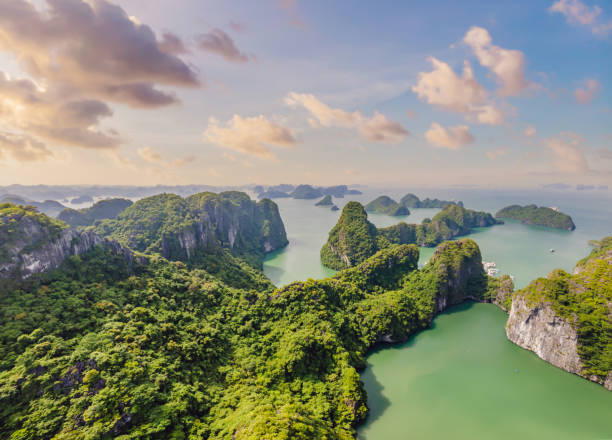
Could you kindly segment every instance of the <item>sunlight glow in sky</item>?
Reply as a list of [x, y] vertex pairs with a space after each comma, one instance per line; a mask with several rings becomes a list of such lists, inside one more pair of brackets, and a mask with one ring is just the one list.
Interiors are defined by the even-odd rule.
[[1, 0], [0, 5], [0, 184], [189, 184], [236, 185], [249, 183], [386, 184], [529, 186], [559, 182], [574, 184], [612, 185], [612, 5], [602, 0], [475, 1], [369, 1], [241, 0], [223, 1], [177, 0]]

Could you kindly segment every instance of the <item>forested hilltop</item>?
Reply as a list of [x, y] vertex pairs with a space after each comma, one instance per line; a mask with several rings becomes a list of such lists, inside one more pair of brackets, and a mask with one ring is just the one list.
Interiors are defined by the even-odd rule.
[[[467, 298], [486, 300], [492, 297], [476, 243], [467, 239], [442, 244], [424, 269], [417, 271], [418, 249], [415, 245], [391, 245], [356, 266], [324, 280], [307, 280], [276, 289], [268, 282], [250, 283], [251, 273], [242, 273], [248, 266], [235, 265], [231, 285], [208, 271], [205, 265], [192, 269], [182, 261], [170, 261], [157, 254], [146, 254], [127, 265], [125, 256], [99, 244], [79, 255], [68, 256], [60, 267], [0, 286], [0, 437], [15, 439], [135, 438], [170, 439], [354, 438], [354, 427], [367, 416], [366, 397], [357, 371], [365, 367], [365, 356], [376, 343], [402, 340], [429, 325], [436, 313]], [[64, 230], [66, 226], [38, 214], [26, 216], [46, 227]], [[116, 221], [132, 217], [122, 214]]]
[[171, 260], [180, 260], [194, 266], [205, 264], [212, 264], [211, 258], [222, 253], [222, 249], [228, 250], [233, 255], [241, 258], [255, 268], [261, 268], [265, 253], [282, 248], [288, 243], [285, 229], [276, 204], [268, 199], [263, 199], [258, 202], [252, 201], [247, 194], [235, 191], [218, 193], [202, 192], [185, 198], [172, 194], [161, 194], [141, 199], [123, 211], [113, 220], [106, 220], [96, 223], [93, 230], [99, 235], [111, 238], [136, 251], [147, 253], [158, 253]]
[[327, 241], [321, 249], [321, 261], [326, 266], [338, 270], [358, 264], [379, 250], [394, 244], [416, 244], [420, 246], [432, 247], [442, 242], [471, 232], [472, 228], [491, 226], [502, 222], [496, 220], [488, 213], [470, 210], [454, 204], [449, 204], [431, 219], [426, 219], [419, 225], [402, 222], [386, 228], [376, 228], [367, 218], [366, 210], [359, 202], [351, 201], [345, 206], [337, 223], [331, 230]]
[[495, 218], [501, 218], [518, 220], [522, 223], [543, 226], [571, 231], [575, 229], [575, 224], [570, 216], [549, 207], [538, 207], [535, 205], [528, 205], [524, 206], [516, 205], [512, 205], [502, 209], [495, 214]]
[[68, 207], [58, 214], [58, 218], [71, 226], [86, 226], [93, 225], [97, 220], [110, 219], [114, 219], [123, 211], [133, 204], [131, 200], [119, 198], [108, 199], [102, 200], [95, 203], [90, 207], [76, 210]]

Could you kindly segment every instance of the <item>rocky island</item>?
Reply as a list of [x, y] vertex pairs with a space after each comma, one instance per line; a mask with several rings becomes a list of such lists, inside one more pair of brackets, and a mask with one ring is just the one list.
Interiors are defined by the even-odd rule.
[[450, 201], [440, 200], [436, 198], [432, 199], [426, 198], [422, 200], [414, 194], [410, 193], [400, 199], [400, 204], [409, 208], [438, 208], [442, 209], [451, 204], [455, 204], [459, 206], [463, 207], [463, 202], [459, 201]]
[[400, 204], [394, 200], [387, 196], [383, 195], [378, 197], [366, 205], [365, 206], [365, 211], [370, 212], [385, 214], [392, 216], [405, 216], [410, 214], [410, 211], [404, 205]]
[[334, 206], [334, 204], [332, 200], [332, 196], [330, 195], [326, 195], [320, 200], [316, 203], [315, 202], [315, 206]]
[[570, 216], [552, 208], [546, 207], [540, 207], [533, 204], [524, 206], [514, 205], [509, 206], [502, 209], [495, 214], [495, 218], [510, 219], [517, 220], [524, 224], [536, 225], [571, 231], [575, 229], [575, 224]]
[[432, 219], [426, 219], [419, 225], [402, 222], [386, 228], [376, 228], [367, 218], [367, 213], [365, 209], [359, 202], [351, 201], [345, 206], [338, 222], [331, 230], [327, 241], [321, 249], [321, 261], [325, 266], [338, 270], [358, 264], [379, 250], [394, 244], [416, 244], [420, 246], [432, 247], [442, 242], [459, 236], [469, 234], [476, 227], [486, 227], [501, 223], [487, 213], [470, 210], [454, 204], [448, 205]]
[[576, 266], [572, 275], [560, 269], [552, 272], [545, 278], [540, 278], [534, 281], [525, 288], [514, 293], [509, 316], [506, 326], [506, 334], [511, 341], [524, 348], [532, 351], [546, 361], [567, 371], [604, 385], [607, 389], [612, 390], [612, 322], [610, 311], [612, 300], [612, 237], [607, 237], [597, 243], [590, 256], [580, 261]]

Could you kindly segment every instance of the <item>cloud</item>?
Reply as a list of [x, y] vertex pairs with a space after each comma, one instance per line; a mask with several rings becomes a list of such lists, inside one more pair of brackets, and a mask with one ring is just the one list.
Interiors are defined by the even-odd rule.
[[308, 28], [308, 24], [299, 16], [298, 7], [298, 0], [278, 0], [280, 8], [284, 10], [289, 16], [291, 24], [297, 28], [306, 29]]
[[236, 62], [247, 62], [249, 58], [246, 54], [241, 52], [236, 46], [232, 38], [220, 29], [216, 28], [206, 34], [202, 34], [197, 37], [197, 44], [200, 49], [218, 54], [229, 61]]
[[433, 57], [428, 58], [434, 69], [430, 72], [419, 72], [417, 84], [411, 90], [423, 101], [446, 110], [464, 114], [468, 120], [484, 124], [497, 125], [504, 123], [504, 114], [490, 101], [487, 90], [475, 80], [470, 64], [466, 60], [461, 77], [457, 75], [449, 65]]
[[110, 149], [120, 145], [122, 139], [114, 130], [100, 128], [101, 121], [113, 115], [108, 103], [120, 103], [136, 108], [155, 108], [174, 104], [179, 101], [173, 93], [160, 90], [158, 86], [200, 87], [201, 83], [197, 73], [176, 55], [185, 49], [179, 38], [167, 32], [159, 42], [151, 28], [128, 16], [122, 8], [106, 0], [46, 0], [46, 8], [37, 8], [31, 1], [23, 0], [0, 1], [0, 51], [13, 53], [28, 78], [12, 79], [0, 71], [0, 116], [4, 124], [13, 131], [32, 137], [38, 142], [92, 148]]
[[221, 126], [215, 118], [210, 118], [208, 126], [204, 133], [204, 139], [219, 146], [262, 158], [267, 159], [274, 158], [274, 155], [268, 146], [287, 148], [293, 147], [296, 142], [293, 132], [289, 129], [268, 120], [265, 116], [261, 115], [254, 117], [248, 117], [244, 118], [239, 115], [235, 114], [231, 120], [227, 122], [225, 127]]
[[597, 80], [592, 78], [588, 78], [583, 81], [583, 88], [577, 88], [574, 92], [574, 96], [577, 102], [581, 104], [589, 104], [594, 99], [601, 89], [601, 84]]
[[160, 51], [167, 54], [176, 55], [180, 55], [188, 53], [188, 51], [182, 40], [176, 35], [170, 32], [164, 32], [162, 40], [158, 42], [158, 47]]
[[308, 120], [314, 129], [319, 126], [330, 127], [340, 127], [356, 129], [360, 135], [368, 141], [395, 144], [402, 142], [405, 137], [410, 133], [399, 123], [388, 119], [384, 114], [375, 111], [373, 117], [365, 117], [358, 111], [352, 112], [348, 112], [341, 109], [335, 109], [330, 107], [311, 94], [299, 94], [291, 91], [284, 100], [291, 107], [303, 106], [315, 117]]
[[33, 162], [44, 161], [53, 156], [53, 154], [44, 143], [42, 143], [31, 137], [21, 135], [17, 135], [5, 132], [0, 132], [0, 160], [4, 158], [5, 155], [9, 155], [13, 159], [19, 162]]
[[500, 157], [506, 156], [507, 155], [507, 151], [503, 149], [496, 149], [498, 150], [494, 150], [486, 151], [485, 154], [490, 160], [495, 160]]
[[612, 160], [612, 150], [604, 148], [597, 150], [598, 155], [602, 158], [608, 160]]
[[174, 167], [174, 168], [182, 166], [195, 161], [197, 158], [193, 155], [182, 158], [178, 158], [171, 161], [165, 160], [161, 154], [156, 150], [150, 147], [138, 148], [137, 152], [141, 159], [146, 162], [150, 164], [157, 165], [165, 168]]
[[585, 26], [589, 28], [593, 34], [600, 35], [605, 35], [612, 31], [612, 21], [605, 21], [601, 19], [602, 9], [597, 5], [590, 7], [578, 0], [558, 0], [551, 5], [548, 10], [552, 13], [560, 13], [564, 15], [568, 23], [578, 26]]
[[525, 64], [524, 55], [521, 51], [505, 49], [492, 44], [492, 39], [488, 31], [482, 27], [472, 26], [464, 37], [463, 41], [471, 47], [479, 62], [483, 66], [491, 70], [495, 75], [497, 80], [500, 85], [498, 92], [501, 96], [515, 96], [520, 94], [530, 87], [531, 83], [524, 78], [524, 66]]
[[524, 131], [524, 135], [528, 137], [533, 137], [536, 133], [536, 129], [533, 125], [529, 124], [528, 124], [525, 129]]
[[240, 33], [245, 32], [248, 28], [247, 24], [246, 23], [230, 20], [228, 24], [229, 27], [235, 32]]
[[409, 109], [405, 111], [406, 115], [406, 116], [412, 119], [416, 118], [417, 117], [417, 113], [413, 110]]
[[432, 145], [439, 148], [447, 148], [453, 150], [457, 150], [466, 145], [471, 144], [475, 139], [469, 131], [469, 127], [464, 125], [459, 125], [446, 128], [436, 122], [432, 122], [429, 129], [425, 134], [426, 140]]
[[565, 173], [582, 174], [589, 171], [589, 167], [584, 153], [580, 144], [581, 138], [576, 134], [570, 131], [561, 133], [559, 136], [549, 138], [544, 141], [544, 145], [553, 153], [555, 167], [560, 171]]
[[115, 133], [94, 128], [102, 119], [111, 116], [113, 112], [104, 102], [92, 99], [77, 99], [64, 101], [62, 97], [50, 91], [43, 91], [32, 81], [28, 79], [10, 79], [0, 70], [0, 116], [4, 123], [23, 133], [41, 138], [47, 141], [66, 145], [93, 148], [114, 148], [119, 145], [120, 139]]

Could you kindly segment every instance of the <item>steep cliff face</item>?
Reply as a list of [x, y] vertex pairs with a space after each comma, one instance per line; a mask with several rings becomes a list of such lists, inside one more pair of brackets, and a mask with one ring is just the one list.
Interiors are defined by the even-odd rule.
[[451, 306], [459, 304], [466, 300], [483, 301], [486, 290], [487, 280], [482, 264], [481, 254], [477, 244], [472, 239], [464, 239], [452, 242], [446, 242], [439, 245], [426, 267], [433, 271], [438, 276], [438, 293], [436, 299], [436, 312], [440, 312]]
[[23, 279], [35, 274], [59, 267], [69, 257], [75, 255], [81, 255], [91, 250], [94, 246], [99, 245], [106, 247], [118, 255], [124, 256], [129, 263], [133, 260], [133, 254], [114, 241], [103, 239], [91, 231], [77, 231], [58, 221], [49, 218], [33, 210], [12, 205], [0, 205], [0, 240], [2, 247], [0, 258], [0, 278]]
[[596, 244], [596, 248], [591, 255], [578, 263], [574, 274], [569, 274], [561, 270], [555, 270], [545, 278], [537, 279], [524, 289], [515, 293], [512, 298], [512, 305], [506, 327], [506, 332], [509, 339], [518, 345], [534, 352], [543, 359], [563, 369], [603, 385], [612, 391], [612, 238], [609, 237]]
[[226, 192], [218, 194], [205, 192], [185, 198], [170, 194], [161, 194], [140, 200], [120, 214], [116, 220], [104, 221], [96, 226], [96, 231], [102, 235], [114, 238], [132, 249], [148, 253], [157, 252], [169, 260], [191, 261], [211, 252], [217, 252], [222, 248], [228, 249], [235, 255], [243, 258], [255, 267], [260, 266], [265, 253], [280, 249], [288, 243], [285, 229], [276, 204], [268, 199], [263, 199], [257, 203], [241, 192]]
[[512, 303], [508, 320], [506, 324], [506, 332], [508, 339], [518, 345], [535, 353], [544, 360], [571, 373], [580, 374], [582, 370], [582, 363], [578, 354], [578, 334], [566, 320], [556, 315], [549, 303], [532, 304], [523, 296], [518, 295]]

